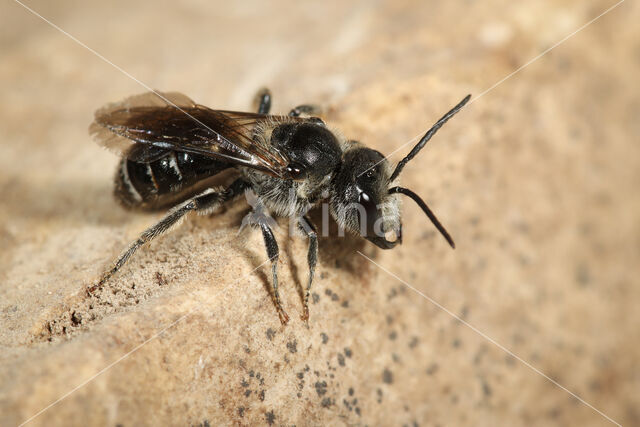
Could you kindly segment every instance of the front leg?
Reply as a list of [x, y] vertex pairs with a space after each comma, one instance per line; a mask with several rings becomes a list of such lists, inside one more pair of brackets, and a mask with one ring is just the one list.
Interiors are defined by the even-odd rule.
[[289, 317], [283, 309], [278, 289], [277, 266], [279, 254], [278, 244], [269, 225], [264, 221], [260, 223], [260, 224], [268, 256], [271, 261], [272, 270], [273, 292], [273, 299], [282, 325], [286, 325], [289, 321]]
[[309, 310], [308, 303], [310, 295], [310, 291], [314, 275], [317, 259], [318, 250], [317, 233], [315, 227], [307, 216], [303, 216], [298, 223], [300, 229], [308, 236], [309, 240], [308, 256], [309, 276], [308, 285], [304, 296], [303, 307], [303, 312], [301, 319], [305, 321], [309, 320]]

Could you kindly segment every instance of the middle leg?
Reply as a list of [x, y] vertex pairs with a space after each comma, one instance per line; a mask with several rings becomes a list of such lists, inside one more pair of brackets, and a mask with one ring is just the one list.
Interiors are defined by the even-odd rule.
[[221, 191], [208, 190], [188, 200], [169, 211], [167, 215], [157, 223], [146, 230], [118, 257], [110, 269], [104, 272], [100, 280], [95, 284], [87, 289], [90, 294], [100, 288], [117, 272], [121, 269], [136, 251], [146, 243], [167, 232], [182, 220], [187, 213], [194, 211], [207, 212], [240, 194], [248, 187], [248, 183], [241, 179], [238, 179], [225, 190]]
[[279, 251], [277, 242], [269, 225], [265, 222], [261, 222], [260, 224], [268, 256], [271, 262], [272, 270], [273, 299], [282, 325], [286, 325], [289, 321], [289, 317], [283, 308], [282, 305], [278, 289], [277, 265], [279, 256]]
[[258, 114], [269, 114], [271, 106], [272, 100], [272, 96], [270, 91], [266, 88], [261, 88], [257, 93], [254, 99], [255, 108]]
[[315, 269], [317, 261], [318, 248], [317, 235], [316, 229], [308, 217], [304, 215], [300, 220], [298, 224], [301, 231], [302, 231], [308, 236], [309, 240], [308, 256], [309, 276], [308, 283], [304, 297], [303, 306], [303, 312], [301, 319], [305, 321], [309, 319], [309, 310], [308, 303], [310, 295], [310, 291], [314, 276]]

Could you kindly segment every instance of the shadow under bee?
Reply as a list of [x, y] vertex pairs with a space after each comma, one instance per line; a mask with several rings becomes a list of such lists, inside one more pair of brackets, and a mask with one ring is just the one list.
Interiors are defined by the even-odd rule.
[[53, 179], [46, 182], [26, 180], [18, 176], [13, 176], [8, 178], [2, 189], [4, 210], [13, 218], [28, 218], [56, 223], [79, 225], [119, 225], [131, 219], [131, 213], [115, 205], [112, 190], [112, 182], [79, 180], [65, 180]]

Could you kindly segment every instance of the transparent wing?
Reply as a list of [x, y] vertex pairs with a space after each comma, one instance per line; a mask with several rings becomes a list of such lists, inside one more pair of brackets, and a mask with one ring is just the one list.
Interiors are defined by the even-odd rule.
[[285, 155], [273, 147], [261, 142], [254, 137], [257, 127], [275, 117], [262, 114], [213, 110], [195, 103], [187, 97], [179, 93], [161, 93], [162, 97], [150, 92], [128, 98], [121, 102], [107, 105], [96, 112], [94, 121], [90, 127], [90, 132], [100, 145], [134, 160], [143, 161], [154, 156], [158, 151], [173, 150], [205, 155], [225, 161], [258, 169], [279, 177], [285, 176], [285, 169], [289, 162]]

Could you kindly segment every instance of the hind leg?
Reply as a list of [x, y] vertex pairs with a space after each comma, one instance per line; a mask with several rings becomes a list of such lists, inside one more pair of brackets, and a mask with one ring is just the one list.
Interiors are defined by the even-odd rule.
[[206, 212], [217, 207], [224, 202], [229, 200], [242, 192], [248, 186], [247, 182], [240, 179], [231, 184], [226, 190], [216, 192], [210, 189], [190, 199], [174, 208], [160, 221], [143, 232], [138, 239], [131, 244], [118, 258], [114, 263], [111, 268], [104, 273], [98, 283], [88, 288], [88, 292], [91, 293], [103, 286], [131, 257], [141, 246], [168, 231], [182, 220], [186, 214], [192, 211], [196, 211]]
[[[269, 114], [272, 102], [272, 94], [268, 88], [261, 88], [256, 94], [254, 98], [253, 105], [258, 114]], [[322, 111], [318, 105], [306, 104], [302, 104], [292, 109], [288, 114], [291, 117], [310, 117], [320, 115]]]
[[266, 88], [262, 88], [256, 93], [254, 100], [254, 107], [258, 114], [269, 114], [271, 108], [272, 96], [270, 91]]

